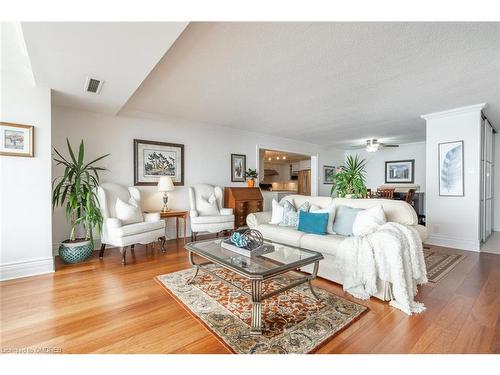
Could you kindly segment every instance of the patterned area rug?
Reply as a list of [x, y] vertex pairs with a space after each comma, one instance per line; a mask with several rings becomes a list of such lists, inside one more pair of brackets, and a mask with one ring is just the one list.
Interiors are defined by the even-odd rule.
[[441, 279], [448, 273], [465, 257], [464, 255], [448, 254], [435, 252], [430, 250], [424, 249], [424, 255], [427, 271], [428, 282], [436, 283]]
[[[267, 353], [295, 353], [299, 354], [312, 352], [341, 330], [349, 325], [365, 311], [367, 307], [349, 301], [319, 288], [314, 288], [321, 300], [315, 300], [306, 283], [265, 300], [262, 307], [263, 335], [250, 335], [251, 311], [251, 303], [248, 297], [236, 289], [208, 274], [201, 271], [193, 284], [187, 286], [187, 282], [194, 272], [192, 268], [164, 275], [158, 276], [157, 280], [196, 317], [212, 331], [228, 349], [235, 353], [242, 354]], [[250, 283], [243, 277], [217, 266], [213, 265], [212, 269], [215, 273], [246, 291], [250, 291]], [[267, 293], [278, 288], [286, 282], [284, 275], [263, 283], [263, 294]]]

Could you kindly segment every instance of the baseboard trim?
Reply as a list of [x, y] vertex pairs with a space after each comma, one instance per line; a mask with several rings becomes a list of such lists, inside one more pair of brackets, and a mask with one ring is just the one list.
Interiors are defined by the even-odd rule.
[[31, 276], [50, 273], [54, 272], [54, 257], [49, 257], [47, 258], [40, 258], [8, 263], [2, 264], [0, 266], [0, 281], [15, 279], [23, 277]]
[[428, 244], [438, 246], [449, 247], [464, 250], [478, 252], [480, 251], [480, 240], [473, 240], [463, 239], [441, 235], [434, 235], [429, 236], [425, 243]]

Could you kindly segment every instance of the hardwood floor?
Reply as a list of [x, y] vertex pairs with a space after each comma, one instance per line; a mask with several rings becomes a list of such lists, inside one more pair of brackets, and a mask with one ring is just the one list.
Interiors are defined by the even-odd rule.
[[[120, 264], [120, 255], [117, 249], [108, 249], [103, 260], [98, 259], [98, 251], [86, 263], [75, 265], [66, 265], [56, 260], [56, 273], [2, 282], [0, 286], [1, 298], [1, 347], [4, 352], [16, 348], [61, 348], [63, 353], [227, 353], [226, 349], [197, 320], [192, 317], [154, 280], [155, 276], [190, 267], [181, 241], [167, 241], [167, 252], [163, 254], [156, 250], [137, 245], [134, 255], [129, 255], [127, 267]], [[433, 247], [439, 251], [463, 254], [467, 257], [437, 284], [427, 284], [421, 288], [417, 300], [425, 302], [427, 309], [426, 313], [409, 316], [376, 299], [365, 301], [356, 300], [343, 292], [341, 286], [321, 279], [314, 281], [316, 285], [346, 298], [368, 306], [370, 311], [319, 349], [318, 353], [500, 353], [500, 256]]]

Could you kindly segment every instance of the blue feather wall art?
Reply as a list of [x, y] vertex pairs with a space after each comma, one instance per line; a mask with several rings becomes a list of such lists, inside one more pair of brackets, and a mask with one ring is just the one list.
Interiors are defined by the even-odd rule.
[[439, 196], [464, 196], [463, 149], [463, 141], [456, 141], [458, 142], [439, 143]]

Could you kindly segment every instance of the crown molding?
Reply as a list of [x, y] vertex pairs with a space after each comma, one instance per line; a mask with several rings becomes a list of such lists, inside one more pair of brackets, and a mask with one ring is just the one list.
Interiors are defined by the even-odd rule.
[[421, 117], [421, 118], [426, 120], [445, 117], [453, 115], [461, 114], [471, 112], [477, 111], [481, 111], [485, 108], [487, 104], [485, 103], [481, 103], [479, 104], [471, 105], [443, 111], [427, 114], [419, 116]]

